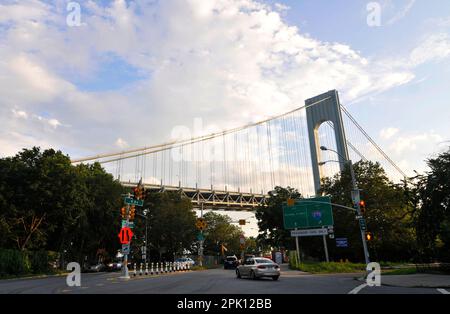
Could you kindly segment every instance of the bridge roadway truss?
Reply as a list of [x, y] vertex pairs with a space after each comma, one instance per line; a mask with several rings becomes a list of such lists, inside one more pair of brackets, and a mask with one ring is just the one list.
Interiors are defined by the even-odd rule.
[[[153, 184], [144, 184], [143, 184], [146, 190], [159, 192], [170, 191], [177, 191], [183, 196], [190, 199], [194, 206], [195, 207], [200, 207], [203, 202], [204, 209], [229, 210], [242, 210], [253, 211], [260, 206], [267, 206], [268, 195], [262, 194], [246, 193], [225, 191], [221, 190], [189, 188], [178, 186], [169, 186]], [[121, 182], [122, 185], [126, 187], [134, 187], [138, 185], [138, 183], [128, 182]]]

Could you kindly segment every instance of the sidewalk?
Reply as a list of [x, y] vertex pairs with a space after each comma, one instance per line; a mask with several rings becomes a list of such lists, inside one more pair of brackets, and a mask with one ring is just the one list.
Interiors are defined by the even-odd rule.
[[438, 288], [450, 288], [450, 275], [426, 274], [413, 274], [409, 275], [381, 275], [381, 284], [384, 285], [389, 286], [417, 288], [417, 287]]
[[285, 263], [287, 264], [281, 264], [280, 267], [281, 274], [296, 275], [307, 275], [311, 273], [304, 272], [299, 270], [293, 270], [289, 268], [289, 264]]

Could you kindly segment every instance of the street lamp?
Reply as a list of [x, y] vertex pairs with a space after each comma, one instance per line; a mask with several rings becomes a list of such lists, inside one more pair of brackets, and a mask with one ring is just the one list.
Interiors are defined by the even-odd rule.
[[[360, 199], [360, 190], [358, 189], [354, 171], [352, 161], [346, 158], [340, 154], [336, 151], [323, 146], [319, 148], [323, 151], [331, 151], [337, 154], [343, 161], [327, 161], [319, 163], [320, 166], [322, 166], [328, 162], [337, 162], [348, 163], [350, 170], [352, 182], [352, 188], [351, 197], [354, 202], [354, 205], [356, 209], [358, 216], [361, 216]], [[369, 253], [367, 248], [367, 244], [366, 240], [365, 233], [362, 227], [362, 225], [360, 222], [360, 231], [363, 245], [365, 261], [368, 265], [370, 262], [369, 257]]]

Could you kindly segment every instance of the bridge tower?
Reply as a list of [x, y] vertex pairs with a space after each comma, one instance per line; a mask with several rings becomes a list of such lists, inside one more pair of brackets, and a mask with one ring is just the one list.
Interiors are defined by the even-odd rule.
[[[328, 92], [309, 99], [305, 100], [310, 149], [314, 182], [314, 186], [316, 193], [320, 188], [320, 182], [322, 175], [321, 167], [319, 167], [319, 163], [321, 161], [321, 154], [319, 138], [319, 129], [322, 123], [329, 121], [333, 123], [335, 138], [337, 147], [337, 151], [342, 157], [336, 156], [340, 162], [340, 170], [343, 171], [345, 167], [345, 162], [349, 160], [349, 157], [346, 138], [343, 123], [341, 109], [338, 93], [335, 89]], [[347, 160], [342, 160], [343, 156]]]

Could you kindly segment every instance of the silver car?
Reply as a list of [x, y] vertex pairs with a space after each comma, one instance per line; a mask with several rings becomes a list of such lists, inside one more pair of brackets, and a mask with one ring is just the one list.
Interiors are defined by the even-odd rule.
[[269, 277], [274, 280], [278, 280], [280, 273], [280, 266], [269, 259], [265, 258], [254, 257], [256, 258], [252, 258], [246, 259], [243, 265], [238, 266], [236, 270], [236, 274], [237, 278], [241, 278], [245, 276], [250, 278], [255, 279], [263, 277]]

